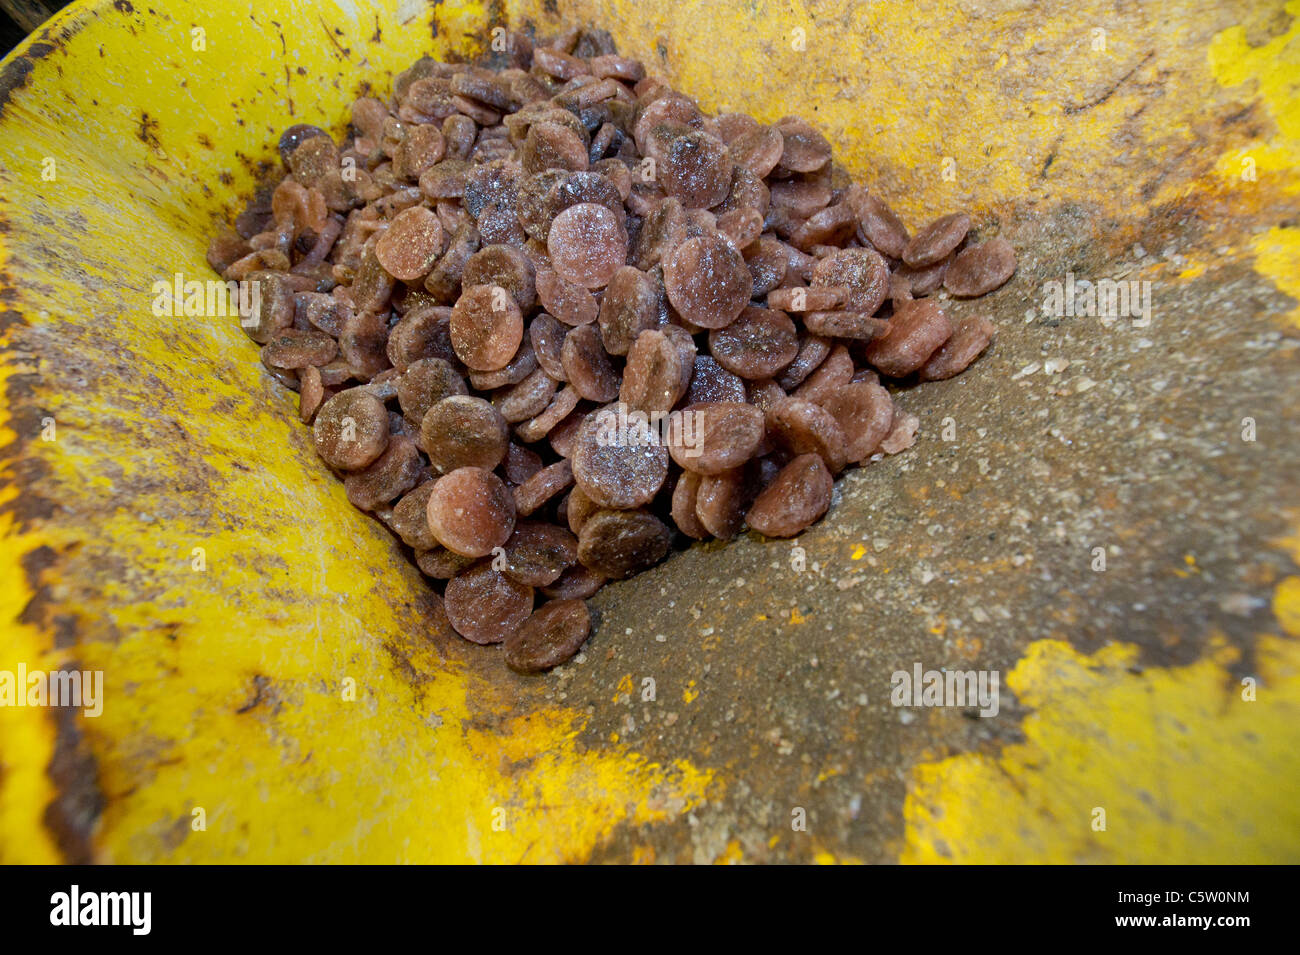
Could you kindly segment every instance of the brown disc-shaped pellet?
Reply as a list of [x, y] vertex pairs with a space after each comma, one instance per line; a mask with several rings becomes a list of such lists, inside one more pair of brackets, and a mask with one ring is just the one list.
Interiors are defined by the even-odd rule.
[[515, 632], [527, 621], [533, 610], [534, 594], [532, 587], [518, 582], [492, 567], [492, 561], [482, 561], [460, 573], [447, 584], [444, 599], [444, 608], [448, 618], [457, 633], [475, 643], [483, 645], [499, 643]]
[[345, 317], [353, 311], [349, 304], [331, 295], [314, 292], [300, 292], [293, 295], [294, 309], [294, 325], [298, 327], [312, 326], [335, 338], [341, 335]]
[[562, 356], [563, 344], [568, 332], [569, 328], [547, 313], [543, 312], [536, 315], [530, 323], [528, 333], [528, 342], [540, 366], [545, 373], [557, 382], [567, 382], [567, 375], [563, 368]]
[[822, 457], [831, 473], [838, 473], [847, 464], [846, 437], [833, 415], [820, 406], [800, 398], [788, 397], [776, 403], [767, 413], [767, 422], [777, 443], [794, 455], [815, 453]]
[[557, 185], [554, 200], [556, 214], [572, 206], [583, 203], [592, 203], [604, 206], [612, 212], [621, 224], [626, 225], [626, 210], [617, 188], [611, 180], [596, 172], [576, 172], [570, 174]]
[[479, 246], [480, 238], [478, 231], [472, 223], [466, 223], [457, 229], [450, 242], [447, 250], [425, 279], [423, 287], [441, 303], [450, 303], [456, 299], [462, 286], [461, 280], [465, 264]]
[[562, 364], [568, 381], [582, 398], [603, 403], [614, 400], [618, 395], [620, 378], [604, 347], [598, 327], [593, 325], [584, 325], [574, 328], [565, 338], [561, 353]]
[[566, 600], [571, 599], [584, 600], [594, 595], [606, 582], [607, 578], [579, 563], [569, 568], [552, 584], [542, 589], [542, 593], [553, 600]]
[[774, 380], [769, 379], [746, 383], [747, 401], [765, 412], [778, 401], [786, 396], [785, 390]]
[[472, 255], [466, 263], [461, 280], [465, 286], [482, 285], [501, 287], [511, 294], [523, 314], [529, 312], [536, 303], [535, 274], [532, 263], [521, 250], [505, 244], [484, 245]]
[[618, 403], [588, 415], [576, 434], [570, 459], [576, 484], [593, 501], [605, 507], [618, 508], [633, 508], [650, 502], [663, 485], [668, 473], [669, 452], [650, 425], [645, 414]]
[[[697, 348], [691, 332], [679, 325], [670, 323], [662, 326], [658, 329], [675, 345], [681, 359], [681, 385], [684, 393], [690, 386], [694, 371], [694, 365], [697, 355]], [[722, 370], [715, 362], [714, 367]]]
[[555, 425], [546, 436], [553, 450], [563, 458], [569, 458], [572, 452], [573, 441], [585, 415], [581, 409], [575, 409]]
[[664, 333], [656, 329], [641, 331], [628, 353], [618, 399], [633, 408], [646, 412], [669, 412], [685, 393], [687, 384], [682, 373], [682, 360], [680, 348]]
[[319, 372], [321, 376], [322, 385], [326, 388], [337, 388], [353, 378], [353, 373], [347, 362], [337, 358], [335, 361], [320, 367]]
[[430, 529], [439, 542], [450, 550], [467, 557], [481, 557], [491, 553], [493, 548], [503, 545], [513, 531], [515, 520], [514, 498], [509, 489], [495, 474], [477, 467], [464, 467], [446, 474], [438, 480], [429, 498], [427, 510]]
[[764, 181], [756, 176], [743, 166], [736, 166], [733, 170], [731, 189], [726, 199], [712, 210], [715, 214], [722, 215], [733, 210], [746, 207], [752, 208], [766, 216], [769, 206], [770, 200], [770, 191]]
[[952, 295], [960, 297], [976, 297], [992, 291], [1010, 279], [1016, 268], [1016, 256], [1011, 244], [1004, 238], [998, 237], [968, 248], [957, 255], [944, 276], [944, 286]]
[[858, 234], [880, 252], [894, 259], [901, 259], [911, 237], [905, 226], [883, 200], [863, 189], [850, 190], [848, 200], [858, 216]]
[[393, 166], [395, 173], [408, 180], [417, 180], [422, 173], [443, 159], [446, 154], [446, 141], [440, 130], [432, 125], [417, 125], [409, 129], [406, 136], [398, 146], [393, 156]]
[[419, 176], [419, 184], [421, 192], [430, 199], [459, 198], [463, 196], [471, 166], [467, 162], [458, 158], [445, 158], [427, 169]]
[[785, 169], [802, 173], [813, 172], [823, 167], [831, 159], [832, 147], [825, 137], [807, 122], [797, 117], [784, 117], [776, 123], [776, 128], [781, 134], [784, 140], [780, 166]]
[[744, 382], [740, 377], [725, 369], [711, 355], [697, 355], [694, 360], [691, 380], [685, 399], [688, 404], [703, 402], [728, 401], [736, 402], [745, 400], [745, 389]]
[[435, 483], [431, 480], [420, 484], [403, 496], [393, 508], [389, 524], [393, 531], [408, 545], [417, 550], [427, 550], [440, 546], [428, 525], [427, 504]]
[[383, 402], [387, 402], [396, 397], [398, 393], [397, 385], [402, 375], [393, 368], [388, 368], [378, 374], [363, 386]]
[[963, 213], [953, 213], [942, 217], [931, 223], [915, 235], [906, 246], [902, 258], [907, 265], [916, 268], [933, 264], [943, 259], [959, 246], [969, 230], [971, 223], [970, 217]]
[[604, 292], [600, 305], [598, 324], [605, 351], [612, 355], [626, 355], [633, 342], [642, 331], [656, 327], [658, 320], [659, 299], [656, 289], [647, 275], [633, 266], [622, 266], [615, 272]]
[[753, 280], [742, 256], [723, 236], [715, 234], [686, 239], [669, 254], [664, 265], [664, 284], [670, 302], [683, 318], [703, 328], [723, 328], [737, 318], [749, 302]]
[[638, 148], [643, 155], [647, 154], [646, 146], [654, 129], [666, 125], [702, 128], [703, 118], [698, 106], [690, 99], [684, 95], [671, 90], [663, 90], [661, 95], [656, 94], [653, 99], [647, 97], [633, 127], [632, 132]]
[[582, 492], [581, 488], [574, 486], [566, 497], [565, 506], [566, 513], [565, 518], [574, 535], [580, 533], [582, 525], [592, 514], [602, 508]]
[[686, 216], [682, 203], [677, 198], [669, 197], [662, 201], [645, 217], [634, 246], [633, 261], [637, 268], [648, 270], [661, 263], [664, 257], [684, 239]]
[[546, 409], [536, 417], [516, 426], [515, 431], [519, 438], [525, 442], [530, 443], [542, 440], [576, 408], [580, 399], [576, 390], [571, 386], [566, 386], [558, 391]]
[[753, 455], [763, 440], [765, 432], [764, 412], [756, 407], [741, 400], [690, 404], [670, 421], [668, 448], [673, 460], [683, 468], [703, 474], [716, 474], [739, 467]]
[[723, 113], [717, 115], [713, 119], [718, 135], [729, 146], [741, 136], [759, 128], [760, 124], [752, 116], [742, 113]]
[[810, 312], [804, 315], [804, 327], [811, 333], [828, 338], [843, 338], [864, 341], [868, 341], [887, 330], [887, 320], [876, 318], [865, 312], [837, 310]]
[[576, 655], [590, 634], [590, 614], [582, 599], [563, 599], [549, 602], [541, 607], [514, 633], [507, 637], [504, 648], [505, 661], [510, 668], [521, 673], [541, 673], [567, 661]]
[[445, 474], [462, 468], [473, 467], [490, 471], [504, 460], [509, 438], [508, 424], [493, 405], [478, 396], [452, 395], [435, 403], [425, 415], [421, 424], [421, 444], [435, 469]]
[[522, 381], [500, 392], [493, 397], [493, 403], [507, 423], [515, 424], [532, 418], [544, 411], [556, 393], [557, 382], [545, 373], [544, 369], [538, 368]]
[[793, 537], [822, 517], [830, 507], [833, 489], [833, 479], [819, 454], [801, 454], [782, 468], [775, 478], [757, 497], [746, 514], [746, 522], [751, 528], [768, 537], [781, 538]]
[[786, 311], [805, 312], [839, 309], [849, 298], [851, 290], [843, 286], [812, 287], [791, 286], [771, 290], [767, 296], [767, 303], [770, 308]]
[[585, 325], [597, 320], [599, 306], [589, 290], [583, 286], [566, 280], [550, 269], [539, 271], [536, 278], [536, 291], [542, 306], [557, 319], [570, 326]]
[[471, 387], [481, 391], [490, 391], [519, 383], [537, 370], [539, 364], [530, 343], [521, 343], [519, 350], [505, 367], [491, 371], [469, 371], [468, 376]]
[[570, 487], [573, 483], [572, 469], [569, 460], [562, 460], [539, 470], [514, 490], [517, 513], [527, 516], [535, 512], [556, 495]]
[[371, 511], [392, 501], [415, 486], [423, 466], [419, 453], [413, 441], [402, 435], [391, 435], [384, 452], [371, 464], [363, 470], [350, 472], [344, 479], [345, 490], [350, 502], [359, 509]]
[[971, 316], [959, 320], [951, 336], [925, 363], [919, 370], [919, 378], [924, 381], [940, 380], [950, 378], [964, 370], [987, 348], [994, 336], [995, 326], [986, 318], [979, 316]]
[[711, 536], [709, 531], [700, 521], [696, 511], [698, 492], [703, 475], [684, 470], [680, 475], [672, 491], [670, 516], [678, 529], [684, 534], [697, 540], [704, 540]]
[[721, 203], [730, 190], [733, 160], [725, 144], [719, 139], [703, 131], [693, 131], [672, 140], [658, 168], [658, 182], [667, 195], [678, 197], [686, 208], [706, 209]]
[[442, 226], [435, 213], [422, 206], [413, 206], [398, 214], [376, 242], [375, 254], [383, 268], [395, 278], [404, 281], [414, 281], [424, 276], [431, 270], [442, 251], [443, 235]]
[[466, 286], [455, 305], [450, 319], [450, 337], [457, 356], [469, 368], [482, 371], [490, 371], [505, 367], [517, 353], [523, 337], [523, 320], [518, 306], [511, 294], [498, 286]]
[[795, 389], [794, 396], [823, 406], [828, 398], [850, 382], [855, 371], [852, 358], [847, 348], [841, 344], [837, 344], [817, 369]]
[[795, 359], [799, 349], [798, 335], [794, 322], [783, 312], [769, 308], [746, 307], [738, 319], [725, 328], [710, 331], [708, 337], [710, 353], [723, 368], [746, 379], [768, 378], [787, 366]]
[[827, 397], [821, 405], [835, 418], [846, 438], [845, 450], [847, 461], [860, 463], [872, 455], [891, 430], [894, 413], [892, 400], [886, 390], [875, 382], [848, 383]]
[[586, 520], [578, 537], [578, 558], [583, 565], [608, 578], [623, 579], [649, 568], [660, 561], [668, 552], [670, 541], [670, 531], [660, 520], [646, 511], [605, 509], [596, 512]]
[[346, 319], [338, 343], [339, 356], [345, 361], [355, 377], [366, 381], [390, 366], [387, 354], [388, 325], [386, 312], [359, 311], [349, 315]]
[[[290, 158], [302, 143], [307, 139], [318, 136], [329, 137], [328, 133], [316, 126], [307, 124], [295, 124], [284, 130], [278, 142], [278, 150], [282, 161], [286, 166], [290, 166]], [[304, 162], [300, 158], [297, 163]]]
[[696, 511], [697, 519], [710, 535], [722, 540], [728, 540], [736, 536], [743, 528], [746, 511], [755, 497], [755, 488], [751, 487], [746, 468], [735, 468], [718, 474], [702, 476], [696, 495]]
[[601, 77], [611, 77], [633, 83], [645, 78], [645, 70], [640, 61], [620, 56], [616, 54], [605, 54], [589, 58], [589, 66], [594, 76]]
[[421, 359], [434, 358], [449, 360], [455, 359], [455, 353], [451, 344], [449, 323], [451, 309], [444, 306], [421, 306], [409, 310], [390, 330], [386, 346], [387, 356], [394, 367], [404, 373], [412, 363]]
[[322, 331], [290, 328], [276, 332], [262, 350], [262, 359], [268, 366], [286, 370], [292, 370], [323, 366], [333, 360], [337, 353], [337, 342]]
[[905, 411], [895, 403], [893, 425], [889, 434], [881, 443], [879, 450], [887, 454], [896, 454], [910, 447], [915, 443], [917, 431], [919, 427], [919, 418], [915, 415]]
[[770, 189], [772, 213], [787, 213], [784, 221], [788, 224], [797, 224], [826, 208], [830, 204], [833, 194], [828, 182], [815, 179], [796, 178], [775, 182]]
[[751, 297], [759, 298], [777, 288], [786, 280], [788, 265], [783, 243], [768, 236], [761, 236], [755, 246], [745, 248], [745, 257], [747, 268], [751, 276]]
[[580, 203], [566, 209], [557, 215], [551, 225], [547, 241], [547, 247], [554, 270], [564, 279], [589, 289], [603, 287], [627, 259], [627, 233], [615, 214], [604, 206], [592, 203]]
[[735, 247], [743, 251], [759, 239], [763, 230], [763, 217], [756, 209], [744, 207], [724, 213], [716, 218], [718, 230], [729, 238]]
[[441, 358], [424, 358], [413, 362], [397, 382], [397, 398], [404, 414], [413, 425], [420, 425], [429, 409], [447, 396], [468, 394], [468, 389], [463, 378], [448, 361]]
[[821, 246], [838, 246], [852, 238], [857, 228], [857, 218], [850, 206], [846, 203], [839, 203], [821, 210], [805, 221], [791, 233], [789, 238], [790, 244], [803, 251], [811, 251]]
[[878, 253], [869, 249], [852, 248], [841, 250], [822, 260], [815, 266], [810, 284], [816, 288], [845, 287], [850, 292], [842, 305], [845, 309], [871, 315], [880, 307], [889, 292], [889, 272], [887, 264]]
[[930, 265], [917, 268], [903, 265], [891, 276], [891, 289], [894, 278], [906, 282], [909, 298], [926, 296], [938, 290], [944, 283], [948, 269], [956, 258], [955, 254], [951, 254], [943, 259]]
[[740, 134], [729, 142], [729, 148], [735, 162], [745, 167], [754, 175], [760, 179], [765, 178], [780, 163], [784, 150], [785, 139], [781, 132], [772, 126], [761, 125]]
[[304, 423], [312, 423], [316, 414], [325, 398], [325, 391], [319, 369], [313, 366], [308, 366], [299, 373], [300, 390], [299, 395], [299, 418]]
[[502, 572], [518, 582], [535, 587], [547, 586], [557, 580], [566, 568], [577, 562], [577, 537], [568, 530], [552, 524], [532, 521], [519, 521], [511, 537], [504, 545], [504, 566], [498, 565]]
[[890, 319], [888, 329], [870, 341], [865, 352], [866, 360], [883, 374], [892, 377], [902, 377], [920, 368], [952, 335], [952, 326], [942, 310], [932, 299], [920, 299], [904, 303]]
[[388, 413], [382, 402], [363, 388], [352, 388], [340, 392], [326, 401], [317, 413], [313, 428], [313, 436], [316, 449], [321, 458], [331, 467], [344, 471], [360, 470], [371, 464], [382, 454], [388, 443], [389, 433]]
[[508, 447], [506, 456], [503, 466], [503, 470], [507, 480], [516, 485], [523, 483], [543, 468], [542, 458], [534, 451], [521, 445], [511, 442]]
[[438, 580], [450, 580], [475, 563], [476, 558], [459, 555], [436, 543], [430, 548], [417, 550], [415, 556], [417, 566], [423, 574]]
[[528, 236], [542, 242], [546, 241], [551, 223], [560, 208], [558, 204], [558, 188], [567, 178], [569, 173], [563, 170], [551, 169], [521, 179], [518, 186], [518, 220]]
[[539, 45], [533, 51], [533, 63], [536, 68], [546, 74], [560, 80], [569, 80], [576, 76], [590, 73], [590, 67], [581, 57], [571, 55], [561, 50]]

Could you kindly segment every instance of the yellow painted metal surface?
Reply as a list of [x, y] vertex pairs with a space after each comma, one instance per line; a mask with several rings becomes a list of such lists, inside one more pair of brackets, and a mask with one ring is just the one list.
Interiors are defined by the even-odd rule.
[[[0, 707], [0, 861], [581, 861], [617, 827], [664, 825], [728, 791], [727, 775], [688, 759], [657, 765], [616, 740], [595, 750], [575, 744], [586, 715], [575, 702], [504, 691], [427, 612], [420, 578], [316, 461], [291, 399], [263, 376], [234, 321], [156, 317], [150, 285], [175, 273], [204, 280], [206, 236], [250, 188], [286, 122], [313, 122], [339, 131], [362, 79], [378, 88], [419, 54], [473, 53], [499, 16], [553, 31], [562, 19], [608, 26], [625, 50], [713, 108], [816, 116], [847, 164], [912, 220], [955, 206], [1022, 217], [1075, 199], [1126, 222], [1175, 197], [1261, 209], [1297, 189], [1297, 5], [1133, 3], [930, 0], [914, 4], [827, 2], [678, 3], [668, 0], [518, 4], [246, 1], [204, 11], [182, 2], [75, 4], [8, 60], [0, 94], [0, 384], [12, 403], [0, 411], [0, 668], [103, 670], [106, 702], [99, 718], [61, 717], [42, 707]], [[1273, 859], [1266, 841], [1235, 829], [1198, 835], [1209, 815], [1242, 823], [1268, 813], [1284, 847], [1300, 844], [1296, 807], [1257, 777], [1300, 743], [1297, 586], [1293, 577], [1277, 586], [1277, 616], [1287, 632], [1262, 636], [1260, 698], [1244, 705], [1217, 658], [1126, 680], [1132, 650], [1121, 644], [1087, 657], [1051, 641], [1031, 645], [1012, 682], [1028, 708], [1024, 741], [998, 760], [966, 755], [915, 767], [907, 803], [904, 861]], [[1296, 228], [1227, 236], [1227, 255], [1248, 258], [1284, 292], [1299, 297]], [[1124, 839], [1124, 822], [1150, 809], [1123, 781], [1126, 766], [1164, 760], [1175, 817], [1140, 844]], [[1212, 113], [1249, 87], [1253, 122], [1223, 125]], [[1088, 812], [1108, 806], [1110, 842], [1088, 836]], [[1151, 733], [1140, 708], [1155, 708], [1179, 728]], [[1235, 770], [1251, 779], [1234, 788], [1210, 785]], [[1251, 189], [1238, 190], [1244, 160], [1251, 160]], [[742, 861], [733, 841], [717, 861]], [[845, 861], [827, 846], [818, 861]]]

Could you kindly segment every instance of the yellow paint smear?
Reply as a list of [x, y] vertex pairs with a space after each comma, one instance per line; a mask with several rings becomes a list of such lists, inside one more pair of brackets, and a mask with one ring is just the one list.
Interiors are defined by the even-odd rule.
[[[1300, 643], [1265, 635], [1259, 639], [1256, 701], [1243, 701], [1241, 685], [1226, 671], [1237, 652], [1224, 647], [1188, 667], [1129, 670], [1139, 657], [1137, 647], [1119, 643], [1085, 656], [1058, 640], [1036, 641], [1006, 681], [1023, 705], [1033, 710], [1021, 723], [1026, 742], [1007, 746], [998, 754], [972, 753], [914, 767], [904, 809], [906, 844], [900, 859], [910, 863], [1294, 863], [1300, 860], [1300, 806], [1289, 783], [1300, 738]], [[1093, 831], [1094, 810], [1105, 810], [1106, 831]]]

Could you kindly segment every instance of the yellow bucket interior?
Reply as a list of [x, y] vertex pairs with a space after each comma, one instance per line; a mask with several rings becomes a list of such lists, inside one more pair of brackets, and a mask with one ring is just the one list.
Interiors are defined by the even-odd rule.
[[[102, 714], [17, 705], [0, 708], [0, 861], [232, 862], [237, 861], [850, 861], [863, 855], [840, 837], [790, 827], [798, 795], [767, 826], [696, 826], [759, 782], [766, 751], [721, 760], [701, 727], [699, 744], [668, 756], [589, 725], [589, 697], [642, 693], [642, 675], [570, 695], [563, 679], [519, 680], [486, 651], [464, 645], [429, 613], [428, 587], [383, 528], [349, 506], [341, 486], [317, 460], [292, 396], [266, 376], [236, 322], [154, 316], [152, 284], [177, 274], [204, 280], [207, 238], [249, 196], [285, 125], [312, 122], [340, 134], [363, 83], [380, 92], [419, 55], [475, 56], [500, 24], [552, 34], [568, 23], [603, 26], [628, 53], [714, 111], [744, 110], [767, 122], [793, 112], [816, 120], [850, 170], [913, 224], [959, 207], [983, 221], [1031, 222], [1077, 203], [1114, 228], [1097, 240], [1101, 260], [1135, 237], [1138, 221], [1177, 200], [1221, 205], [1233, 225], [1165, 276], [1170, 283], [1196, 281], [1221, 245], [1282, 294], [1300, 296], [1300, 222], [1258, 228], [1270, 210], [1296, 208], [1300, 3], [1192, 5], [929, 0], [914, 3], [631, 0], [257, 2], [197, 5], [171, 0], [74, 3], [8, 58], [0, 79], [0, 384], [9, 398], [0, 411], [0, 671], [73, 668], [104, 673]], [[1262, 692], [1252, 711], [1225, 710], [1233, 647], [1220, 645], [1189, 665], [1150, 669], [1140, 685], [1124, 683], [1137, 651], [1122, 642], [1089, 652], [1049, 638], [1029, 645], [1009, 680], [1025, 710], [1019, 736], [995, 754], [918, 746], [891, 785], [894, 826], [871, 842], [871, 858], [911, 861], [1297, 861], [1300, 807], [1292, 786], [1215, 787], [1219, 778], [1293, 776], [1300, 723], [1300, 579], [1292, 572], [1258, 584], [1272, 611], [1254, 656]], [[1198, 757], [1153, 740], [1144, 706], [1192, 726]], [[1144, 821], [1137, 836], [1099, 839], [1091, 812]], [[1125, 774], [1154, 759], [1163, 768], [1155, 805]], [[685, 720], [701, 687], [693, 680], [670, 690]], [[1211, 119], [1235, 102], [1249, 118], [1229, 125]], [[1300, 532], [1268, 546], [1300, 559]], [[1097, 747], [1082, 746], [1079, 727], [1097, 728]], [[1168, 170], [1157, 180], [1134, 171], [1155, 164]], [[811, 769], [812, 788], [836, 769]]]

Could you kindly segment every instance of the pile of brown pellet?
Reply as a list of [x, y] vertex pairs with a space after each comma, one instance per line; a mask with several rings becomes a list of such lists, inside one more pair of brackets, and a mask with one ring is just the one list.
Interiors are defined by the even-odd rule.
[[641, 63], [619, 56], [603, 30], [572, 30], [543, 46], [518, 33], [488, 67], [421, 60], [396, 78], [391, 100], [357, 99], [342, 147], [319, 127], [293, 125], [278, 142], [287, 175], [259, 192], [230, 231], [212, 240], [208, 260], [225, 279], [256, 282], [258, 307], [242, 321], [270, 373], [296, 392], [321, 458], [343, 481], [350, 502], [381, 520], [410, 547], [421, 572], [444, 584], [444, 611], [456, 631], [476, 644], [504, 643], [506, 662], [518, 671], [542, 671], [573, 657], [590, 633], [587, 599], [608, 579], [627, 578], [665, 558], [675, 529], [692, 538], [732, 538], [746, 526], [768, 537], [792, 537], [827, 513], [837, 472], [911, 446], [918, 418], [900, 410], [877, 377], [943, 379], [961, 372], [989, 345], [994, 327], [983, 317], [952, 323], [932, 292], [972, 298], [1001, 286], [1015, 271], [1015, 253], [1003, 238], [968, 245], [969, 216], [947, 214], [912, 236], [882, 200], [851, 181], [820, 132], [796, 116], [765, 125], [744, 114], [704, 115], [692, 99], [647, 76]]

